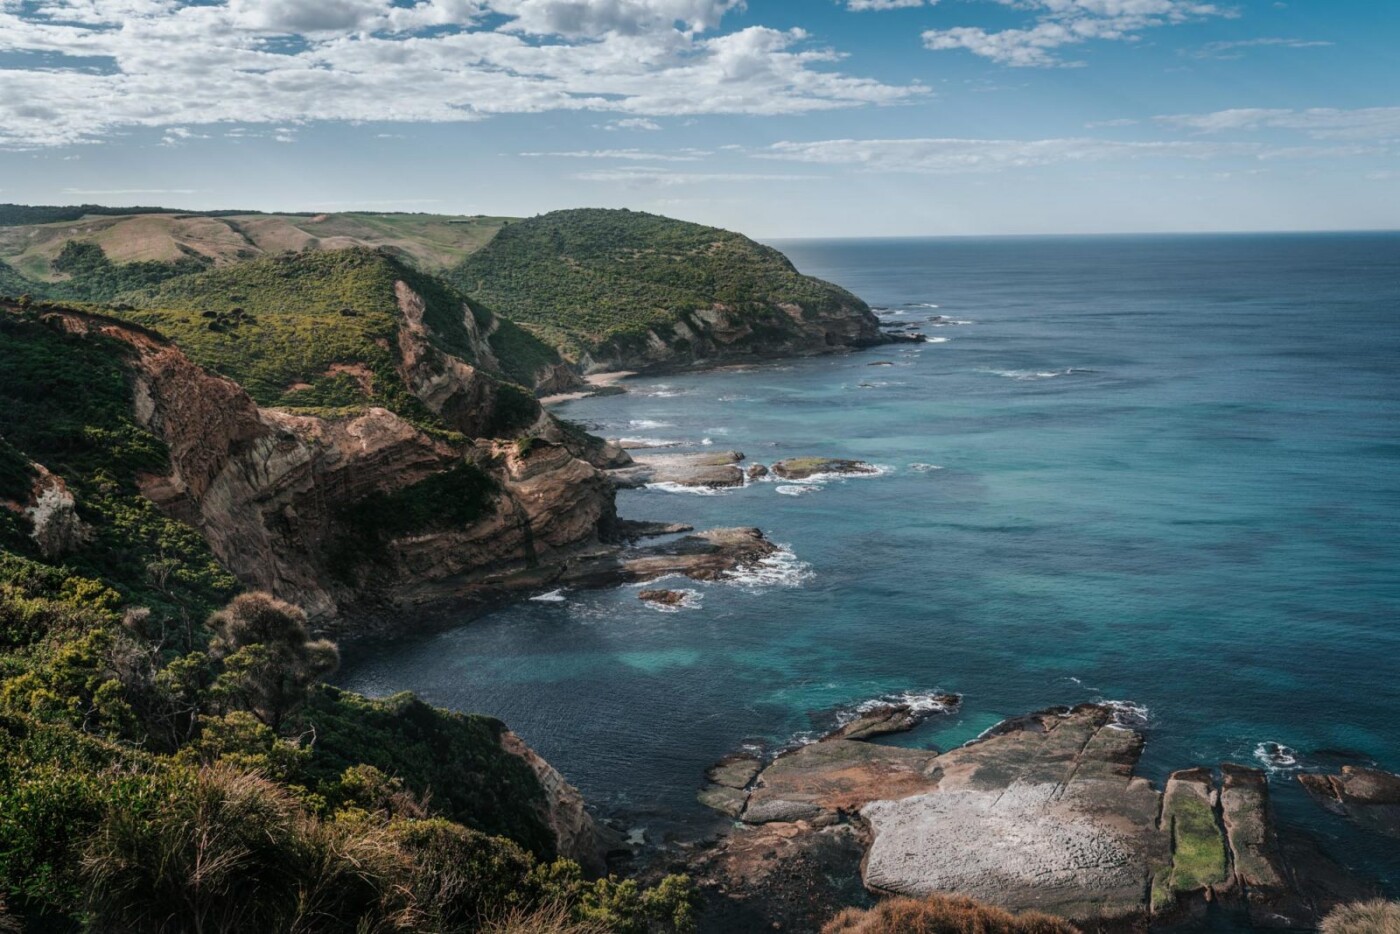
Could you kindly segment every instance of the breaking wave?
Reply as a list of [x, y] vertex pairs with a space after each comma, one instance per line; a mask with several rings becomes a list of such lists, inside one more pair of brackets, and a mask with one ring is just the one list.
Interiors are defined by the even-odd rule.
[[647, 483], [644, 488], [671, 493], [683, 493], [708, 496], [715, 495], [721, 495], [734, 488], [719, 488], [703, 486], [689, 486], [667, 481]]
[[751, 566], [729, 572], [724, 579], [728, 583], [748, 589], [766, 589], [776, 587], [799, 587], [813, 578], [815, 574], [810, 565], [798, 558], [787, 544], [777, 543], [778, 550]]
[[562, 589], [535, 596], [529, 599], [533, 602], [560, 603], [568, 602]]
[[1258, 743], [1254, 750], [1254, 756], [1268, 772], [1281, 772], [1293, 770], [1299, 768], [1299, 756], [1296, 750], [1286, 745], [1270, 741]]

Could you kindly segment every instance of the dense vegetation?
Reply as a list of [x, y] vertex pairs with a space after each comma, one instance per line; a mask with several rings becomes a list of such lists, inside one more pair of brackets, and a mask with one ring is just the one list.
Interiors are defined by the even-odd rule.
[[25, 294], [32, 294], [35, 289], [35, 285], [6, 263], [0, 261], [0, 296], [7, 296], [15, 298]]
[[674, 321], [678, 313], [708, 308], [717, 302], [756, 310], [791, 301], [810, 311], [832, 311], [844, 305], [859, 307], [861, 301], [838, 287], [801, 275], [781, 253], [732, 232], [639, 212], [585, 209], [554, 212], [504, 227], [486, 247], [469, 257], [448, 276], [463, 291], [499, 313], [527, 327], [551, 343], [576, 353]]
[[[183, 213], [177, 209], [153, 207], [112, 207], [90, 204], [62, 206], [46, 206], [0, 203], [0, 227], [30, 225], [74, 221], [90, 215], [105, 216], [119, 216], [131, 214], [170, 214]], [[217, 213], [235, 213], [231, 212], [212, 212]]]
[[[371, 404], [383, 406], [421, 425], [434, 426], [437, 420], [410, 391], [398, 373], [398, 332], [401, 320], [394, 282], [404, 280], [425, 302], [424, 319], [438, 348], [473, 364], [481, 364], [465, 315], [480, 332], [490, 331], [494, 317], [431, 276], [417, 272], [379, 251], [353, 249], [339, 251], [307, 252], [237, 264], [167, 281], [159, 287], [127, 295], [115, 313], [173, 338], [197, 363], [240, 382], [260, 404], [298, 409], [337, 409]], [[494, 335], [502, 376], [531, 386], [538, 367], [558, 359], [548, 347], [504, 321]]]
[[[106, 338], [72, 336], [44, 322], [36, 311], [0, 311], [0, 530], [0, 901], [32, 930], [153, 932], [338, 931], [470, 932], [512, 912], [542, 911], [619, 932], [686, 929], [693, 894], [680, 878], [652, 890], [612, 879], [587, 881], [574, 863], [558, 860], [541, 811], [543, 791], [527, 764], [501, 749], [499, 721], [437, 710], [405, 694], [375, 702], [320, 683], [336, 663], [336, 647], [312, 635], [300, 610], [263, 594], [243, 594], [194, 530], [158, 513], [136, 488], [137, 475], [169, 469], [162, 443], [134, 421], [124, 345]], [[33, 520], [21, 512], [42, 469], [63, 479], [86, 529], [59, 552], [41, 549], [30, 535]]]

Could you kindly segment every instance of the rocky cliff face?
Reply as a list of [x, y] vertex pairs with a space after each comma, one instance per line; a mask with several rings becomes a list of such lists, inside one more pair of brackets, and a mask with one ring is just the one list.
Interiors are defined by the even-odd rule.
[[579, 363], [587, 373], [622, 369], [641, 370], [788, 356], [803, 356], [839, 352], [886, 343], [890, 339], [880, 330], [878, 320], [863, 303], [856, 301], [827, 310], [817, 310], [794, 303], [775, 304], [756, 309], [716, 303], [709, 308], [679, 314], [674, 322], [658, 325], [643, 332], [615, 337], [583, 356]]
[[[140, 478], [143, 492], [165, 510], [201, 530], [218, 557], [245, 583], [303, 606], [314, 619], [343, 621], [383, 616], [445, 593], [432, 584], [456, 577], [464, 593], [480, 575], [533, 567], [579, 548], [600, 545], [609, 534], [615, 519], [612, 485], [585, 456], [610, 456], [597, 445], [565, 446], [560, 428], [543, 413], [531, 429], [541, 439], [526, 446], [489, 440], [456, 444], [432, 437], [385, 409], [370, 409], [350, 417], [327, 419], [259, 408], [235, 382], [207, 373], [170, 344], [151, 333], [101, 317], [65, 310], [46, 313], [47, 322], [75, 333], [100, 333], [130, 346], [137, 420], [165, 441], [170, 451], [170, 473]], [[470, 463], [483, 472], [494, 488], [476, 521], [400, 535], [382, 543], [372, 562], [350, 569], [332, 567], [337, 546], [363, 533], [346, 520], [348, 508], [370, 496], [400, 492], [458, 465]], [[473, 398], [488, 406], [494, 383], [464, 363], [406, 340], [405, 366], [427, 397], [449, 411]]]

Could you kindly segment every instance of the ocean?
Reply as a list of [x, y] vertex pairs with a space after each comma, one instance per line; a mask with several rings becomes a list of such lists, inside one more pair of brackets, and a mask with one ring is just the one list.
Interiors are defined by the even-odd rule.
[[627, 380], [628, 394], [564, 403], [556, 412], [605, 435], [744, 452], [756, 464], [804, 454], [856, 458], [880, 466], [881, 476], [801, 484], [761, 482], [715, 496], [648, 488], [618, 495], [622, 516], [714, 526], [758, 525], [786, 551], [761, 572], [727, 583], [671, 582], [694, 592], [690, 607], [667, 613], [639, 602], [636, 587], [525, 601], [442, 631], [353, 649], [338, 682], [373, 696], [411, 689], [435, 704], [502, 717], [601, 809], [656, 837], [711, 818], [693, 799], [707, 765], [742, 746], [773, 749], [820, 731], [841, 710], [884, 695], [952, 690], [965, 696], [961, 709], [897, 740], [945, 748], [968, 741], [1006, 716], [1088, 700], [1120, 701], [1149, 737], [1140, 774], [1159, 781], [1174, 769], [1232, 761], [1268, 768], [1280, 817], [1309, 828], [1340, 859], [1400, 891], [1400, 855], [1310, 803], [1292, 775], [1361, 761], [1400, 771], [1400, 234], [1344, 234], [802, 241], [777, 243], [803, 271], [839, 283], [869, 301], [889, 325], [915, 324], [931, 340], [843, 355]]

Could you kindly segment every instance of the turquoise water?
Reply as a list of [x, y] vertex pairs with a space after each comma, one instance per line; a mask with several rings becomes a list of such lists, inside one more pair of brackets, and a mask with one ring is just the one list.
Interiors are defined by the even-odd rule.
[[1320, 832], [1345, 859], [1400, 884], [1395, 856], [1314, 807], [1298, 790], [1291, 772], [1366, 758], [1400, 770], [1400, 235], [1338, 235], [814, 242], [780, 243], [802, 270], [838, 282], [939, 342], [820, 359], [629, 381], [630, 394], [568, 403], [557, 411], [604, 434], [737, 448], [759, 463], [806, 453], [861, 458], [888, 469], [884, 476], [803, 486], [762, 483], [713, 497], [651, 489], [620, 494], [622, 515], [712, 525], [758, 524], [793, 554], [762, 581], [695, 585], [699, 606], [667, 614], [638, 603], [635, 589], [564, 594], [564, 602], [524, 602], [447, 631], [352, 652], [341, 683], [376, 695], [409, 688], [438, 704], [501, 716], [603, 808], [656, 827], [702, 815], [692, 797], [706, 765], [745, 742], [773, 746], [820, 725], [833, 709], [889, 692], [951, 690], [966, 695], [962, 712], [902, 739], [944, 747], [965, 741], [1003, 717], [1061, 703], [1113, 698], [1146, 707], [1149, 739], [1142, 772], [1158, 779], [1174, 768], [1231, 760], [1259, 765], [1260, 743], [1288, 746], [1298, 765], [1269, 758], [1281, 813]]

